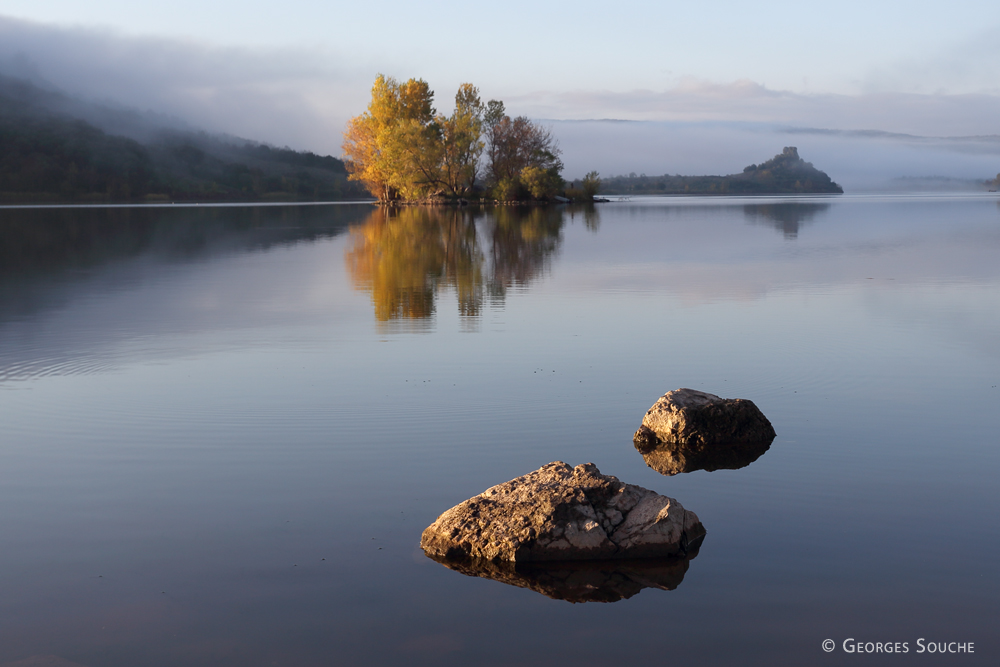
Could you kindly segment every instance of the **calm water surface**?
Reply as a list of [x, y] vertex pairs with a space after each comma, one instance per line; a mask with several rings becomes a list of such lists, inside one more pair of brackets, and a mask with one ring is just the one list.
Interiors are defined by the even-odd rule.
[[[0, 665], [652, 665], [1000, 664], [1000, 521], [1000, 207], [995, 196], [843, 197], [827, 199], [643, 199], [584, 209], [476, 212], [408, 210], [390, 217], [368, 205], [0, 210]], [[442, 511], [474, 494], [554, 460], [596, 463], [601, 471], [680, 499], [707, 527], [707, 539], [672, 591], [651, 587], [618, 602], [577, 604], [443, 567], [421, 555], [418, 536]], [[755, 401], [779, 432], [769, 450], [745, 468], [662, 476], [647, 466], [630, 441], [645, 411], [662, 393], [682, 386]], [[908, 643], [908, 655], [845, 655], [844, 639]], [[918, 655], [919, 640], [973, 643], [975, 654]]]

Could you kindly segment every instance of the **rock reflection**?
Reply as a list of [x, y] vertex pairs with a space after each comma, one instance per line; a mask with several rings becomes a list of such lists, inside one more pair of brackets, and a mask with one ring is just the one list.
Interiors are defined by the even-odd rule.
[[696, 445], [659, 442], [654, 448], [640, 451], [646, 464], [661, 474], [669, 476], [700, 470], [711, 471], [723, 469], [735, 470], [748, 466], [762, 456], [770, 447], [772, 440], [758, 442], [744, 443]]
[[777, 203], [749, 204], [743, 206], [745, 216], [752, 224], [762, 224], [773, 227], [782, 232], [785, 238], [790, 240], [796, 239], [801, 225], [808, 222], [829, 208], [831, 204], [823, 203], [781, 202]]
[[563, 216], [560, 211], [543, 207], [527, 209], [502, 208], [486, 211], [451, 208], [405, 207], [375, 209], [364, 223], [351, 229], [352, 241], [344, 255], [354, 287], [371, 293], [377, 321], [384, 322], [401, 318], [422, 319], [434, 314], [437, 294], [443, 289], [455, 289], [460, 315], [477, 317], [486, 303], [502, 303], [510, 287], [526, 285], [547, 269], [560, 244]]
[[498, 562], [481, 560], [452, 560], [427, 556], [447, 567], [468, 576], [481, 577], [532, 590], [550, 598], [574, 603], [597, 602], [614, 602], [632, 597], [647, 587], [671, 591], [680, 585], [689, 567], [689, 561], [698, 554], [696, 550], [685, 557], [666, 559], [655, 559], [514, 563], [503, 561]]

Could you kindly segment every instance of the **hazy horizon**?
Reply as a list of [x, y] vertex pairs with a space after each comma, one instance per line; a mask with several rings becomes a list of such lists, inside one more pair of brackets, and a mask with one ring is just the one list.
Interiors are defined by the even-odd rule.
[[[320, 9], [308, 3], [291, 3], [305, 13], [265, 31], [266, 10], [256, 20], [213, 18], [216, 6], [200, 26], [162, 18], [162, 8], [131, 8], [106, 0], [84, 12], [71, 4], [51, 3], [45, 8], [18, 2], [8, 3], [0, 20], [0, 73], [41, 81], [89, 102], [153, 112], [160, 121], [338, 157], [345, 120], [364, 111], [375, 74], [424, 78], [436, 92], [437, 109], [448, 112], [457, 84], [467, 80], [479, 86], [483, 99], [503, 99], [512, 114], [526, 115], [551, 127], [563, 150], [566, 178], [576, 178], [593, 169], [605, 175], [636, 173], [726, 174], [766, 159], [790, 145], [848, 190], [880, 189], [901, 178], [985, 180], [1000, 172], [1000, 91], [987, 65], [1000, 51], [986, 30], [946, 18], [907, 14], [915, 35], [880, 45], [866, 44], [816, 60], [835, 43], [817, 35], [811, 53], [784, 52], [814, 33], [801, 9], [786, 8], [786, 19], [750, 18], [742, 34], [729, 24], [695, 23], [692, 30], [714, 42], [717, 30], [740, 36], [713, 55], [695, 45], [676, 51], [691, 38], [670, 32], [671, 68], [659, 67], [649, 44], [625, 48], [618, 30], [582, 26], [571, 45], [562, 33], [540, 41], [536, 26], [506, 40], [521, 49], [513, 55], [489, 53], [489, 39], [459, 58], [442, 58], [440, 45], [429, 44], [420, 19], [410, 15], [415, 35], [395, 40], [362, 39], [341, 24], [320, 39], [307, 15]], [[578, 65], [554, 57], [554, 43], [576, 52], [592, 34], [601, 38]], [[834, 23], [863, 16], [863, 7], [849, 4], [838, 10]], [[481, 30], [499, 36], [505, 21]], [[399, 28], [396, 15], [384, 30], [393, 35]], [[647, 34], [642, 25], [625, 28], [625, 33]], [[347, 17], [354, 16], [346, 5], [333, 5]], [[855, 38], [872, 26], [860, 23]], [[636, 59], [636, 49], [645, 52], [649, 59]], [[508, 59], [507, 69], [491, 62]]]

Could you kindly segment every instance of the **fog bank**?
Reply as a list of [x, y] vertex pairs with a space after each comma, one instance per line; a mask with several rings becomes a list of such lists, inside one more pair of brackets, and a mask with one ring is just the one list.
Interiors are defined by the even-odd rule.
[[[560, 140], [567, 176], [576, 178], [593, 169], [605, 175], [636, 174], [724, 175], [741, 172], [745, 166], [767, 160], [787, 146], [796, 146], [802, 158], [827, 173], [847, 191], [887, 191], [919, 188], [951, 190], [975, 187], [969, 181], [981, 181], [1000, 173], [1000, 136], [937, 138], [874, 132], [854, 132], [792, 127], [761, 123], [709, 122], [544, 121]], [[916, 183], [911, 179], [924, 179], [934, 177], [937, 183]]]
[[335, 54], [293, 49], [260, 49], [215, 47], [183, 40], [124, 36], [106, 29], [48, 26], [0, 16], [0, 73], [24, 78], [103, 105], [120, 105], [164, 115], [211, 132], [226, 133], [277, 145], [339, 156], [342, 130], [346, 119], [365, 106], [373, 74], [363, 73], [363, 66], [341, 66]]

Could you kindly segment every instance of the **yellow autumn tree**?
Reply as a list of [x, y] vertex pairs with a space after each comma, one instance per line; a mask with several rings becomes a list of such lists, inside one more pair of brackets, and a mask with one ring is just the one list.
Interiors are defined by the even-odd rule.
[[484, 106], [476, 86], [463, 83], [456, 94], [454, 112], [449, 116], [436, 113], [433, 107], [434, 94], [423, 80], [411, 79], [403, 83], [380, 74], [373, 85], [371, 100], [366, 111], [348, 122], [342, 145], [350, 179], [361, 182], [379, 201], [414, 200], [433, 195], [464, 197], [475, 192], [483, 161], [485, 166], [486, 186], [494, 191], [494, 196], [506, 200], [529, 196], [539, 199], [551, 198], [562, 187], [560, 150], [550, 133], [524, 117], [511, 118], [506, 115], [503, 103], [493, 100]]
[[361, 182], [377, 199], [387, 201], [418, 196], [437, 180], [435, 151], [437, 130], [434, 124], [433, 93], [425, 81], [412, 79], [401, 84], [392, 78], [379, 74], [372, 88], [372, 98], [366, 112], [348, 121], [342, 146], [350, 179]]

